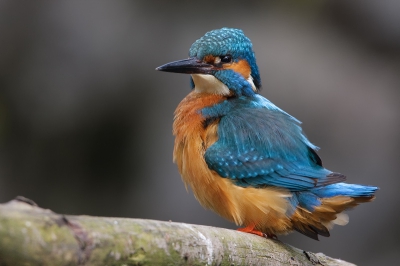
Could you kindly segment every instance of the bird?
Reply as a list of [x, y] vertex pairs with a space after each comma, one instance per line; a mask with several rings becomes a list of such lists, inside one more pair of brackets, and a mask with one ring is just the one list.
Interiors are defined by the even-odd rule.
[[275, 239], [280, 235], [296, 231], [317, 241], [319, 236], [330, 237], [330, 230], [334, 224], [346, 225], [349, 217], [343, 212], [365, 202], [369, 202], [373, 200], [379, 187], [345, 183], [346, 176], [326, 169], [317, 153], [318, 147], [311, 143], [302, 130], [300, 121], [275, 105], [260, 94], [261, 80], [252, 43], [241, 29], [223, 28], [207, 32], [204, 36], [194, 42], [189, 50], [189, 58], [171, 62], [155, 68], [159, 71], [190, 74], [191, 91], [179, 104], [174, 114], [173, 131], [175, 138], [173, 156], [186, 187], [190, 187], [200, 204], [239, 226], [239, 231]]

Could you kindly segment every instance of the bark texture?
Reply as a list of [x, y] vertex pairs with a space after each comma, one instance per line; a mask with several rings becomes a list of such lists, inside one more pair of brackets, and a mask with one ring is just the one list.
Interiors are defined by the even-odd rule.
[[155, 265], [354, 265], [344, 261], [328, 257], [321, 253], [311, 253], [290, 246], [281, 242], [231, 230], [205, 226], [152, 220], [100, 217], [62, 215], [39, 207], [29, 200], [21, 197], [4, 204], [0, 204], [0, 265]]

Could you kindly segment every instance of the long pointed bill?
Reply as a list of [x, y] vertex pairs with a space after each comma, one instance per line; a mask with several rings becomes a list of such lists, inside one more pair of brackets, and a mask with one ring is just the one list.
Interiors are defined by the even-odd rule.
[[205, 63], [201, 61], [194, 57], [186, 59], [185, 59], [168, 63], [156, 68], [156, 70], [161, 71], [178, 73], [191, 74], [212, 74], [213, 70], [217, 69], [213, 66], [213, 65]]

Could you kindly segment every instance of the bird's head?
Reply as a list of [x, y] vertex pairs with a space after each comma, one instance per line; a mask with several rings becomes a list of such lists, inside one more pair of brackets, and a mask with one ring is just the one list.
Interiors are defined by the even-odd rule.
[[189, 51], [189, 58], [169, 63], [156, 68], [156, 70], [170, 72], [191, 74], [191, 83], [193, 88], [200, 92], [228, 95], [245, 96], [253, 96], [261, 87], [261, 82], [255, 57], [250, 39], [245, 36], [242, 30], [227, 28], [209, 31], [202, 37], [193, 43]]

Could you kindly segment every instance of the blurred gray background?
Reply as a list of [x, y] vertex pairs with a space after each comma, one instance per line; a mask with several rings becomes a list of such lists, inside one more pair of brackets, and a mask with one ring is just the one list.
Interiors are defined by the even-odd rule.
[[330, 238], [323, 238], [318, 242], [297, 233], [279, 239], [302, 249], [323, 253], [362, 265], [394, 265], [399, 263], [400, 237], [399, 187], [400, 159], [400, 0], [273, 1], [28, 1], [0, 0], [0, 202], [6, 202], [19, 194], [32, 199], [41, 206], [59, 213], [144, 218], [235, 228], [235, 226], [200, 206], [191, 193], [187, 193], [172, 159], [173, 139], [171, 131], [174, 108], [190, 90], [188, 76], [156, 72], [155, 67], [170, 61], [186, 58], [190, 45], [207, 31], [225, 26], [241, 28], [253, 42], [261, 74], [264, 96], [303, 122], [303, 128], [311, 141], [322, 148], [319, 153], [326, 168], [346, 174], [349, 182], [380, 186], [376, 201], [360, 206], [350, 213], [350, 223], [344, 227], [335, 227]]

